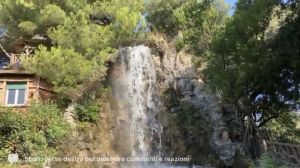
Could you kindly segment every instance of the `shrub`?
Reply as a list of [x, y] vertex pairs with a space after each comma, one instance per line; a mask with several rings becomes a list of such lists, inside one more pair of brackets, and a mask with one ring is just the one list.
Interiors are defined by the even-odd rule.
[[89, 122], [96, 123], [97, 120], [99, 116], [100, 109], [99, 100], [92, 100], [94, 101], [83, 103], [84, 104], [79, 104], [75, 107], [76, 117], [78, 121], [85, 122]]
[[[57, 155], [56, 150], [62, 145], [62, 141], [66, 140], [71, 134], [71, 129], [68, 123], [63, 120], [63, 113], [59, 110], [55, 104], [49, 103], [33, 103], [29, 110], [29, 114], [25, 116], [18, 112], [8, 108], [0, 108], [0, 161], [7, 161], [7, 157], [10, 152], [14, 152], [18, 154], [21, 160], [27, 157], [53, 157]], [[32, 162], [32, 164], [41, 164], [41, 162]]]
[[178, 52], [183, 49], [185, 44], [183, 38], [180, 38], [176, 40], [175, 43], [175, 47], [177, 52]]
[[[291, 168], [291, 167], [284, 165], [278, 161], [270, 157], [266, 156], [262, 156], [259, 161], [259, 162], [261, 166], [261, 167], [266, 168]], [[254, 168], [256, 167], [254, 163], [252, 162], [249, 167], [250, 168]]]
[[33, 103], [30, 110], [29, 116], [28, 116], [30, 120], [33, 124], [35, 131], [43, 132], [47, 141], [48, 145], [53, 146], [68, 138], [71, 134], [71, 129], [69, 123], [68, 123], [63, 119], [63, 115], [62, 111], [59, 110], [56, 104], [50, 103], [41, 104], [37, 103]]
[[96, 124], [99, 117], [99, 113], [100, 113], [102, 108], [101, 107], [100, 103], [103, 102], [107, 101], [111, 92], [111, 85], [110, 80], [107, 80], [107, 81], [100, 83], [91, 91], [85, 92], [81, 98], [76, 102], [78, 103], [75, 108], [75, 119], [81, 122], [90, 122]]
[[30, 154], [26, 148], [27, 141], [29, 138], [29, 134], [31, 130], [30, 125], [28, 118], [24, 117], [22, 114], [13, 112], [12, 109], [5, 109], [1, 108], [0, 113], [0, 160], [6, 160], [7, 157], [10, 152], [15, 150], [17, 151], [20, 157], [25, 156]]

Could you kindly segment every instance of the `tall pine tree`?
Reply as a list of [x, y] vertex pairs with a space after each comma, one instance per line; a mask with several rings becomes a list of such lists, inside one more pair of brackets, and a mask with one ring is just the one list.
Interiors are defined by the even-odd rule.
[[92, 0], [88, 4], [86, 0], [68, 0], [64, 1], [56, 0], [28, 0], [30, 1], [19, 0], [13, 1], [9, 0], [5, 0], [0, 2], [1, 11], [0, 22], [4, 24], [14, 40], [20, 38], [29, 39], [38, 34], [47, 34], [51, 43], [40, 45], [32, 59], [22, 59], [25, 69], [47, 79], [55, 85], [55, 90], [59, 92], [68, 92], [73, 91], [78, 88], [78, 84], [86, 83], [98, 80], [105, 75], [105, 62], [112, 58], [117, 47], [132, 44], [138, 41], [143, 35], [142, 31], [136, 29], [137, 25], [141, 23], [142, 18], [141, 15], [145, 9], [145, 4], [143, 0]]

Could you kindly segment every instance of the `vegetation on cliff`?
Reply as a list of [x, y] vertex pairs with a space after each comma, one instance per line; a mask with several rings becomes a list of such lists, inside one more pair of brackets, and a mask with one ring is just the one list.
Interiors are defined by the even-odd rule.
[[[71, 129], [69, 123], [63, 120], [63, 115], [60, 110], [55, 104], [51, 103], [33, 103], [28, 111], [28, 115], [24, 115], [17, 111], [10, 109], [2, 107], [0, 109], [0, 157], [1, 163], [6, 163], [8, 154], [12, 152], [17, 153], [22, 161], [26, 158], [33, 157], [48, 158], [55, 157], [62, 146], [71, 134]], [[30, 163], [34, 165], [41, 166], [44, 162], [42, 161], [37, 161]], [[5, 165], [0, 165], [1, 167]]]

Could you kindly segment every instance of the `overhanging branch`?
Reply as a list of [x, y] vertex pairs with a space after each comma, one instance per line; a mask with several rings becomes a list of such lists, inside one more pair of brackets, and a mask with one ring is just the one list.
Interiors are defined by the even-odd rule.
[[[3, 48], [2, 44], [0, 44], [0, 47], [1, 49], [5, 54], [9, 59], [10, 57], [10, 56], [7, 51]], [[0, 38], [1, 39], [5, 37], [7, 37], [11, 38], [6, 32], [3, 37], [2, 35], [2, 38]]]
[[277, 115], [272, 116], [266, 119], [259, 123], [261, 124], [258, 125], [258, 129], [259, 128], [266, 124], [267, 122], [271, 120], [279, 117], [278, 113]]
[[[264, 125], [269, 121], [271, 120], [279, 117], [279, 111], [283, 106], [285, 103], [285, 101], [284, 101], [280, 103], [276, 110], [276, 114], [275, 115], [270, 117], [266, 119], [261, 122], [260, 123], [258, 126], [258, 128], [262, 127]], [[262, 116], [260, 120], [264, 117]]]
[[1, 49], [5, 54], [9, 59], [10, 57], [10, 56], [6, 51], [0, 43], [0, 47]]

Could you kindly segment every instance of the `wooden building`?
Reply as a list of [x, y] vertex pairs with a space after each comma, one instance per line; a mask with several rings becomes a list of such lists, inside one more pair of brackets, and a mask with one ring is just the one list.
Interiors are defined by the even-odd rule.
[[3, 52], [0, 51], [0, 107], [12, 107], [17, 110], [24, 112], [26, 112], [32, 101], [42, 101], [49, 100], [54, 98], [55, 94], [52, 90], [53, 86], [45, 80], [38, 77], [34, 74], [32, 74], [20, 69], [22, 69], [22, 64], [20, 59], [21, 55], [25, 55], [25, 59], [30, 59], [30, 57], [34, 57], [35, 43], [38, 44], [43, 43], [48, 41], [46, 37], [38, 35], [33, 38], [28, 40], [18, 39], [13, 43], [13, 48], [8, 49], [16, 53], [9, 56]]
[[49, 100], [53, 99], [55, 94], [52, 90], [52, 86], [44, 80], [40, 78], [35, 76], [34, 74], [30, 74], [24, 71], [12, 70], [0, 70], [0, 106], [8, 107], [12, 107], [17, 110], [19, 110], [24, 113], [26, 113], [27, 109], [30, 105], [31, 102], [36, 101], [42, 101]]

